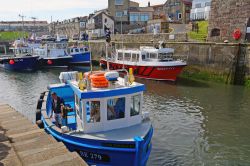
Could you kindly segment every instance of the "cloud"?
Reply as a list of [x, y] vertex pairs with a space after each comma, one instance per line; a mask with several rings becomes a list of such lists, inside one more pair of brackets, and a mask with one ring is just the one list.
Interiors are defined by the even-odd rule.
[[[1, 0], [0, 11], [0, 21], [2, 20], [6, 21], [9, 20], [20, 20], [17, 14], [22, 14], [26, 16], [26, 20], [30, 20], [30, 17], [37, 17], [41, 20], [50, 20], [50, 16], [57, 20], [58, 19], [60, 20], [73, 17], [80, 16], [88, 15], [96, 10], [107, 8], [108, 4], [108, 0]], [[149, 0], [132, 0], [140, 3], [140, 6], [146, 6]], [[160, 4], [165, 2], [165, 0], [150, 0], [151, 4]]]

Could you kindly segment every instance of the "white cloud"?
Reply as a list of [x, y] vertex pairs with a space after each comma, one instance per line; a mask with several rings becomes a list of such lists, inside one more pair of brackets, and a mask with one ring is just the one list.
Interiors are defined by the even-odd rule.
[[[18, 14], [23, 14], [29, 17], [33, 16], [37, 17], [42, 20], [47, 19], [45, 20], [49, 20], [50, 16], [53, 15], [54, 18], [57, 19], [69, 18], [73, 16], [86, 15], [87, 15], [95, 10], [104, 9], [102, 8], [107, 8], [108, 4], [108, 0], [0, 0], [0, 21], [3, 20], [18, 20], [21, 18], [18, 18]], [[140, 6], [147, 6], [148, 2], [148, 0], [132, 0], [140, 3]], [[152, 0], [150, 1], [152, 5], [165, 3], [165, 0]]]

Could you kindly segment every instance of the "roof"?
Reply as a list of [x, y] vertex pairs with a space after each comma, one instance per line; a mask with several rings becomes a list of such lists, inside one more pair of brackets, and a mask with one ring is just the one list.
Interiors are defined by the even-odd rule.
[[133, 12], [154, 12], [154, 11], [153, 7], [132, 7], [128, 9], [130, 10], [128, 11]]
[[163, 7], [165, 5], [163, 4], [160, 4], [156, 5], [152, 5], [151, 7], [155, 8], [159, 7]]
[[96, 17], [101, 14], [104, 14], [111, 19], [114, 20], [113, 17], [108, 14], [106, 10], [99, 10], [101, 11], [97, 11], [94, 13], [89, 15], [89, 19]]
[[[22, 21], [24, 22], [20, 21], [1, 21], [0, 24], [23, 24], [21, 23], [28, 24], [34, 24], [34, 21]], [[48, 24], [48, 22], [46, 21], [35, 21], [36, 25], [37, 23], [44, 24]]]

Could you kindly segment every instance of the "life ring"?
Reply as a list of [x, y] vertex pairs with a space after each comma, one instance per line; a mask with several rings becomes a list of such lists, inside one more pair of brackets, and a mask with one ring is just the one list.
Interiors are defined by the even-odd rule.
[[90, 75], [91, 83], [92, 87], [97, 88], [104, 88], [108, 87], [108, 81], [105, 77], [105, 73], [94, 73], [96, 74], [92, 74]]
[[234, 30], [233, 34], [233, 38], [236, 40], [240, 39], [240, 38], [242, 34], [240, 29], [238, 28]]

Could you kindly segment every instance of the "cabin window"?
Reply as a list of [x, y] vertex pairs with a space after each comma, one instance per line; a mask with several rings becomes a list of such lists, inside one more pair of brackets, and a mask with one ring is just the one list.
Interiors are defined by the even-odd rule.
[[139, 54], [137, 54], [136, 59], [138, 62], [139, 60]]
[[143, 61], [146, 57], [146, 55], [144, 54], [142, 54], [142, 59]]
[[[80, 117], [81, 119], [82, 111], [80, 108], [80, 101], [78, 96], [76, 94], [75, 97], [75, 108], [77, 113]], [[80, 113], [80, 111], [81, 111], [81, 112]]]
[[153, 59], [157, 59], [157, 53], [150, 53], [150, 58]]
[[101, 118], [100, 113], [100, 101], [90, 101], [86, 102], [86, 112], [87, 122], [89, 123], [93, 123], [100, 122]]
[[137, 54], [133, 53], [132, 56], [132, 62], [136, 62], [137, 60]]
[[118, 60], [123, 60], [123, 53], [122, 52], [118, 52]]
[[84, 48], [84, 49], [87, 53], [88, 49], [88, 48]]
[[158, 58], [159, 59], [164, 60], [162, 59], [172, 58], [173, 54], [171, 53], [159, 53]]
[[83, 52], [84, 51], [83, 48], [80, 48], [80, 52]]
[[141, 95], [134, 95], [136, 96], [132, 96], [131, 99], [130, 115], [131, 116], [135, 116], [140, 114], [140, 108], [141, 102], [140, 104]]
[[126, 61], [130, 61], [131, 59], [131, 54], [130, 53], [126, 53], [124, 54], [124, 58]]
[[120, 98], [108, 99], [107, 104], [107, 119], [110, 120], [120, 119], [125, 117], [125, 97]]
[[75, 49], [75, 52], [79, 52], [79, 49]]
[[71, 49], [71, 53], [75, 52], [74, 51], [74, 49]]

